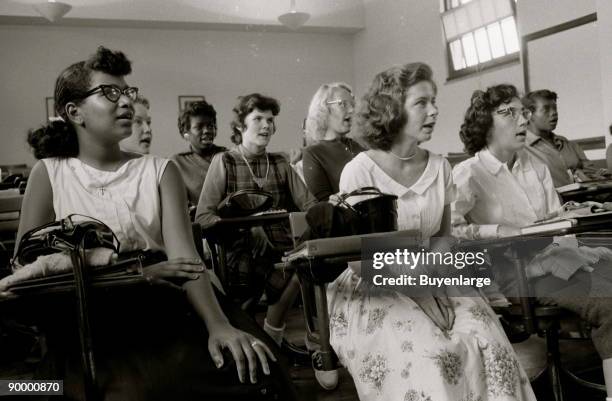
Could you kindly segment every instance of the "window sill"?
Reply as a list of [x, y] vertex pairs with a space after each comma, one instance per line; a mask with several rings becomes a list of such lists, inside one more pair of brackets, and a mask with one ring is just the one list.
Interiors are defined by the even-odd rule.
[[482, 72], [495, 70], [495, 69], [508, 66], [514, 64], [520, 64], [520, 53], [509, 55], [492, 61], [458, 71], [450, 72], [446, 82], [447, 83], [461, 79], [468, 78], [472, 76], [476, 75]]

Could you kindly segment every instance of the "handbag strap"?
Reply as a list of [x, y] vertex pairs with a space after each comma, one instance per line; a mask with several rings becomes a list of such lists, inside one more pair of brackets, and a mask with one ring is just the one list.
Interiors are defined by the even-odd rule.
[[351, 192], [347, 194], [342, 194], [339, 198], [339, 204], [340, 204], [356, 213], [359, 213], [352, 205], [347, 202], [347, 199], [354, 196], [380, 195], [384, 195], [379, 188], [375, 187], [362, 187]]
[[71, 250], [70, 254], [74, 272], [77, 306], [77, 318], [79, 330], [79, 336], [81, 352], [81, 361], [83, 369], [85, 397], [86, 401], [98, 401], [99, 397], [97, 385], [97, 378], [94, 355], [94, 345], [89, 317], [89, 304], [90, 272], [86, 265], [85, 250], [85, 242], [88, 232], [96, 230], [91, 228], [85, 230], [81, 233], [81, 237], [75, 248]]

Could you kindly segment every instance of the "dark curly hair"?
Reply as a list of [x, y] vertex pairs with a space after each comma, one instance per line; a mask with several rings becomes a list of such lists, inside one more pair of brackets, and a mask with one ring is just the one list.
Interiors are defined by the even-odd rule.
[[79, 152], [78, 141], [75, 129], [69, 121], [66, 111], [66, 105], [70, 102], [80, 103], [89, 89], [91, 82], [91, 76], [94, 71], [102, 72], [115, 76], [124, 76], [131, 73], [131, 63], [121, 51], [113, 51], [100, 45], [95, 53], [88, 59], [71, 65], [61, 72], [56, 81], [54, 94], [55, 110], [59, 118], [49, 122], [41, 128], [28, 131], [27, 141], [37, 159], [52, 157], [75, 157]]
[[522, 102], [525, 108], [527, 108], [533, 112], [535, 112], [536, 102], [538, 99], [543, 100], [550, 100], [556, 102], [558, 98], [557, 94], [553, 91], [546, 89], [541, 89], [543, 90], [538, 90], [530, 92], [521, 99]]
[[209, 117], [214, 123], [216, 126], [217, 121], [216, 117], [217, 113], [213, 106], [204, 100], [202, 101], [197, 101], [189, 103], [186, 106], [180, 113], [178, 120], [179, 135], [182, 137], [182, 135], [190, 130], [191, 117], [195, 117], [199, 116], [204, 117]]
[[404, 108], [407, 92], [410, 87], [422, 81], [430, 82], [436, 91], [436, 86], [433, 80], [433, 74], [431, 68], [426, 64], [418, 62], [392, 67], [376, 75], [368, 91], [362, 99], [357, 117], [357, 127], [361, 135], [371, 148], [388, 151], [401, 134], [401, 130], [407, 122], [407, 118]]
[[492, 112], [502, 104], [506, 104], [519, 97], [518, 91], [513, 85], [507, 84], [501, 84], [489, 87], [485, 91], [477, 90], [473, 92], [470, 104], [464, 116], [464, 121], [461, 126], [460, 133], [460, 138], [464, 145], [465, 150], [468, 154], [473, 155], [477, 152], [486, 147], [488, 135], [490, 130], [493, 125], [493, 119]]
[[244, 126], [244, 121], [247, 115], [251, 113], [253, 110], [257, 109], [261, 111], [271, 111], [274, 116], [278, 115], [280, 111], [280, 104], [276, 99], [262, 95], [257, 93], [247, 95], [238, 97], [237, 102], [233, 109], [234, 114], [233, 119], [230, 123], [230, 125], [232, 132], [232, 142], [234, 142], [234, 137], [237, 137], [237, 133], [241, 137]]

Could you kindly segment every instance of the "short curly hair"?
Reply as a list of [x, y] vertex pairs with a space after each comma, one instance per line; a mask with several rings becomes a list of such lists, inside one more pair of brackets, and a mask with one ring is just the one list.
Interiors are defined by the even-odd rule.
[[216, 117], [217, 113], [213, 106], [204, 100], [188, 103], [180, 113], [178, 118], [178, 122], [179, 136], [183, 137], [183, 134], [189, 131], [191, 127], [191, 117], [208, 117], [214, 122], [215, 126], [217, 122]]
[[473, 155], [479, 151], [486, 147], [489, 133], [493, 125], [493, 117], [492, 113], [502, 104], [510, 103], [513, 99], [519, 97], [518, 91], [513, 85], [507, 84], [502, 84], [489, 87], [485, 91], [479, 90], [474, 91], [472, 95], [470, 105], [466, 111], [460, 131], [460, 138], [464, 145], [465, 150], [468, 154]]
[[271, 111], [274, 116], [278, 115], [280, 111], [280, 103], [274, 98], [265, 96], [258, 93], [254, 93], [247, 95], [238, 97], [237, 102], [233, 109], [234, 114], [233, 119], [230, 123], [230, 125], [232, 132], [232, 137], [237, 134], [241, 136], [245, 118], [254, 110], [257, 109], [261, 111]]
[[541, 89], [543, 90], [538, 90], [530, 92], [524, 96], [521, 100], [525, 108], [527, 108], [533, 112], [535, 112], [536, 102], [538, 99], [543, 100], [550, 100], [556, 102], [558, 98], [557, 94], [553, 91], [546, 89]]
[[359, 134], [368, 144], [372, 148], [386, 151], [390, 150], [392, 146], [401, 134], [401, 130], [407, 122], [407, 117], [404, 106], [408, 89], [422, 81], [430, 82], [436, 91], [437, 89], [433, 79], [432, 69], [426, 64], [418, 62], [392, 67], [376, 75], [368, 91], [362, 99], [357, 116], [357, 125]]
[[329, 106], [326, 102], [330, 100], [335, 90], [339, 89], [343, 89], [349, 92], [349, 94], [353, 95], [352, 88], [347, 84], [343, 82], [334, 82], [321, 85], [314, 95], [310, 103], [307, 117], [305, 123], [305, 133], [308, 141], [312, 143], [322, 140], [326, 132], [328, 127], [327, 123], [330, 112]]

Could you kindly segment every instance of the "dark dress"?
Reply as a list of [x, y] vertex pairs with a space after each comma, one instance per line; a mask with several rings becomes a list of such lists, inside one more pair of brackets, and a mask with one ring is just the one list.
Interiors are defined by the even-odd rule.
[[320, 201], [324, 201], [328, 200], [329, 196], [339, 192], [339, 184], [341, 173], [345, 165], [356, 155], [364, 150], [358, 143], [349, 138], [344, 138], [328, 141], [323, 141], [307, 147], [303, 151], [303, 162], [304, 178], [309, 191]]
[[[218, 370], [208, 352], [208, 333], [203, 321], [194, 313], [183, 292], [161, 287], [144, 285], [135, 287], [92, 291], [90, 298], [92, 335], [99, 393], [97, 400], [111, 401], [178, 400], [295, 400], [296, 396], [284, 363], [275, 344], [252, 319], [217, 292], [217, 296], [224, 312], [234, 326], [248, 332], [267, 344], [281, 362], [277, 363], [270, 361], [271, 375], [265, 376], [259, 367], [256, 384], [240, 384], [230, 351], [224, 351], [224, 365]], [[37, 379], [64, 379], [64, 400], [85, 400], [76, 317], [75, 301], [70, 297], [56, 298], [42, 309], [38, 306], [41, 324], [47, 334], [48, 351], [36, 374]]]

